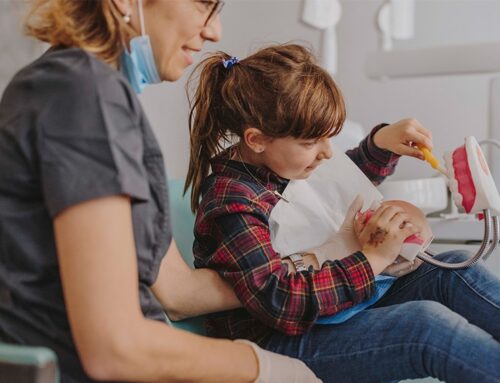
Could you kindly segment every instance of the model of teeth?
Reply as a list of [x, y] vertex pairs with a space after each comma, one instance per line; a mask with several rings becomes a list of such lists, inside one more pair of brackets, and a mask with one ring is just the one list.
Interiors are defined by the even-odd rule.
[[486, 209], [490, 209], [494, 215], [500, 214], [500, 198], [496, 186], [481, 149], [475, 138], [471, 136], [465, 139], [465, 144], [451, 152], [445, 154], [444, 156], [446, 171], [448, 179], [448, 184], [453, 200], [458, 208], [462, 209], [467, 213], [475, 214], [480, 213]]

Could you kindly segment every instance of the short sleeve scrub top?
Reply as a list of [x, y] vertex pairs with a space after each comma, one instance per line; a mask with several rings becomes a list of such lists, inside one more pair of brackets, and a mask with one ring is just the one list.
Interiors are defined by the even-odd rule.
[[162, 155], [157, 141], [136, 96], [126, 80], [120, 73], [92, 55], [78, 48], [60, 48], [49, 50], [37, 60], [20, 71], [6, 88], [0, 103], [0, 340], [18, 344], [45, 346], [55, 351], [58, 357], [63, 383], [93, 381], [83, 371], [71, 336], [59, 273], [52, 220], [58, 213], [75, 204], [102, 197], [116, 195], [127, 195], [131, 197], [134, 234], [139, 274], [140, 304], [145, 318], [164, 320], [163, 310], [149, 289], [156, 279], [161, 261], [171, 241], [166, 176]]

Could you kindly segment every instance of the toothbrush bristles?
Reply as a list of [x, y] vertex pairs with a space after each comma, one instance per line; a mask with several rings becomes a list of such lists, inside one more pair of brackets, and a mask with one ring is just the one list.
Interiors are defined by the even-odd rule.
[[439, 166], [435, 169], [437, 170], [441, 173], [446, 176], [448, 176], [448, 174], [446, 170], [441, 166]]

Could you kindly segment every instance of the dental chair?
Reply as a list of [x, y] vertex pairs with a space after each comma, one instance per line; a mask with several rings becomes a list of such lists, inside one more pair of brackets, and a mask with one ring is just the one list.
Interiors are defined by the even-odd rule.
[[[190, 194], [183, 195], [184, 180], [169, 180], [168, 183], [169, 196], [170, 200], [171, 218], [174, 239], [181, 254], [186, 263], [193, 268], [194, 258], [192, 252], [192, 247], [194, 239], [193, 231], [195, 218], [190, 208]], [[206, 335], [204, 327], [204, 316], [200, 316], [179, 321], [172, 321], [167, 317], [167, 321], [171, 326], [201, 335]]]
[[57, 358], [54, 352], [47, 348], [15, 345], [0, 343], [0, 382], [4, 383], [59, 383], [59, 378], [57, 364]]

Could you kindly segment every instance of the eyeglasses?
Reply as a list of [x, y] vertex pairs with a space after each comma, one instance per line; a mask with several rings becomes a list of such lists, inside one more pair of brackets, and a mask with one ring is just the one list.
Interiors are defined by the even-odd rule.
[[204, 26], [206, 26], [221, 12], [223, 7], [224, 7], [225, 2], [220, 0], [216, 1], [206, 0], [201, 0], [203, 1], [199, 1], [199, 2], [204, 4], [206, 7], [210, 8], [210, 12], [205, 22]]

